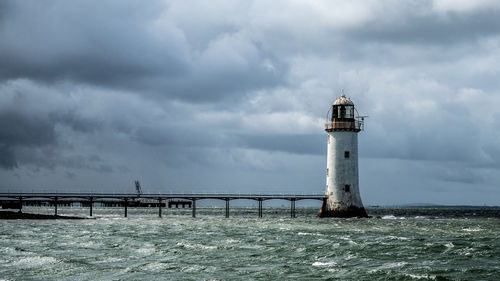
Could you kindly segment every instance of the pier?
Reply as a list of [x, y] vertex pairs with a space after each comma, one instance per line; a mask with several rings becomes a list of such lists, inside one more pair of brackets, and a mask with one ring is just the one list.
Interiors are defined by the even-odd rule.
[[142, 194], [139, 198], [137, 194], [125, 193], [121, 194], [101, 193], [0, 193], [0, 202], [2, 208], [17, 209], [21, 212], [23, 205], [38, 206], [54, 206], [54, 215], [57, 215], [57, 206], [71, 206], [76, 203], [83, 207], [89, 207], [89, 215], [93, 217], [93, 205], [99, 202], [101, 206], [112, 207], [124, 207], [124, 217], [128, 217], [128, 207], [158, 207], [158, 217], [162, 217], [162, 207], [166, 207], [165, 202], [168, 202], [168, 208], [172, 207], [187, 206], [192, 209], [192, 218], [196, 217], [196, 202], [200, 200], [212, 199], [225, 201], [225, 217], [229, 219], [230, 211], [230, 201], [237, 200], [253, 200], [258, 202], [258, 217], [263, 218], [263, 202], [271, 200], [285, 200], [290, 202], [290, 218], [296, 218], [296, 202], [302, 200], [317, 200], [325, 202], [327, 198], [325, 195], [315, 194], [247, 194], [225, 193], [193, 193], [189, 194], [185, 193], [155, 194]]

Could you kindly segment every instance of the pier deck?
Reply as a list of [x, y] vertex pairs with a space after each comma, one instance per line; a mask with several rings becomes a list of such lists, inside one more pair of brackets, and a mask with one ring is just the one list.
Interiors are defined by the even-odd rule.
[[249, 194], [231, 193], [168, 193], [142, 194], [139, 198], [137, 194], [125, 193], [22, 193], [7, 192], [9, 193], [0, 193], [0, 204], [9, 208], [18, 208], [21, 212], [23, 204], [28, 204], [39, 205], [46, 204], [50, 206], [54, 206], [54, 212], [57, 216], [57, 206], [69, 206], [76, 203], [89, 207], [89, 215], [93, 216], [93, 205], [97, 202], [104, 203], [108, 205], [120, 206], [124, 206], [124, 217], [127, 217], [128, 207], [141, 206], [141, 200], [146, 200], [150, 206], [158, 207], [158, 216], [162, 217], [162, 207], [165, 207], [165, 201], [185, 200], [190, 202], [190, 206], [192, 209], [192, 217], [196, 217], [196, 202], [199, 200], [210, 199], [221, 200], [225, 201], [225, 215], [229, 218], [229, 201], [242, 199], [258, 201], [258, 216], [262, 217], [263, 202], [270, 200], [285, 200], [290, 201], [290, 215], [292, 218], [296, 217], [295, 206], [296, 201], [303, 200], [326, 200], [326, 196], [322, 194], [259, 194], [253, 193]]

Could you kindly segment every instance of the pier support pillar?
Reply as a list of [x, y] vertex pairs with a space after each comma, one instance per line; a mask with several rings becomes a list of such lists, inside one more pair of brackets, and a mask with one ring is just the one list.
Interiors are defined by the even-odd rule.
[[162, 216], [162, 198], [158, 198], [159, 207], [159, 211], [158, 215], [160, 219]]
[[226, 210], [225, 214], [226, 218], [229, 218], [229, 202], [230, 202], [229, 198], [227, 198], [225, 199], [226, 203]]
[[262, 218], [263, 217], [262, 210], [262, 200], [263, 202], [262, 198], [259, 198], [258, 201], [259, 202], [258, 209], [258, 214], [259, 218]]
[[297, 199], [293, 198], [291, 200], [291, 218], [295, 218], [296, 217], [295, 206], [296, 200]]
[[192, 217], [195, 218], [196, 216], [196, 199], [192, 199]]
[[127, 212], [128, 202], [128, 198], [124, 198], [124, 217], [127, 217]]
[[57, 207], [58, 203], [58, 197], [54, 197], [55, 214], [53, 215], [57, 216], [58, 210], [58, 205]]
[[92, 218], [93, 214], [93, 197], [91, 197], [89, 198], [89, 202], [90, 208], [89, 213]]
[[17, 212], [21, 213], [22, 211], [22, 196], [19, 196], [19, 211]]

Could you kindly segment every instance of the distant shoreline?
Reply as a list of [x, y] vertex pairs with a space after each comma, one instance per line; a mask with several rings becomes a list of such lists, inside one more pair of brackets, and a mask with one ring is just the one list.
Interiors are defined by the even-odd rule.
[[4, 220], [25, 219], [43, 220], [52, 219], [72, 219], [70, 220], [79, 219], [86, 219], [88, 218], [82, 217], [69, 216], [53, 215], [38, 214], [28, 213], [24, 213], [9, 211], [0, 211], [0, 220]]

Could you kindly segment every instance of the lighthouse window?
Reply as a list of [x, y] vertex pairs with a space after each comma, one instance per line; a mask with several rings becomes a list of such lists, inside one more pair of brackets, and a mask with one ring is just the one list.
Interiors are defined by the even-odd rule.
[[349, 159], [350, 157], [350, 151], [345, 151], [344, 155], [345, 157], [345, 159]]
[[329, 168], [327, 168], [327, 170], [326, 175], [329, 176]]
[[346, 192], [350, 192], [350, 185], [345, 185], [344, 191]]
[[352, 106], [346, 106], [346, 118], [354, 118], [354, 107]]
[[346, 110], [345, 106], [341, 106], [340, 109], [340, 118], [346, 118]]

